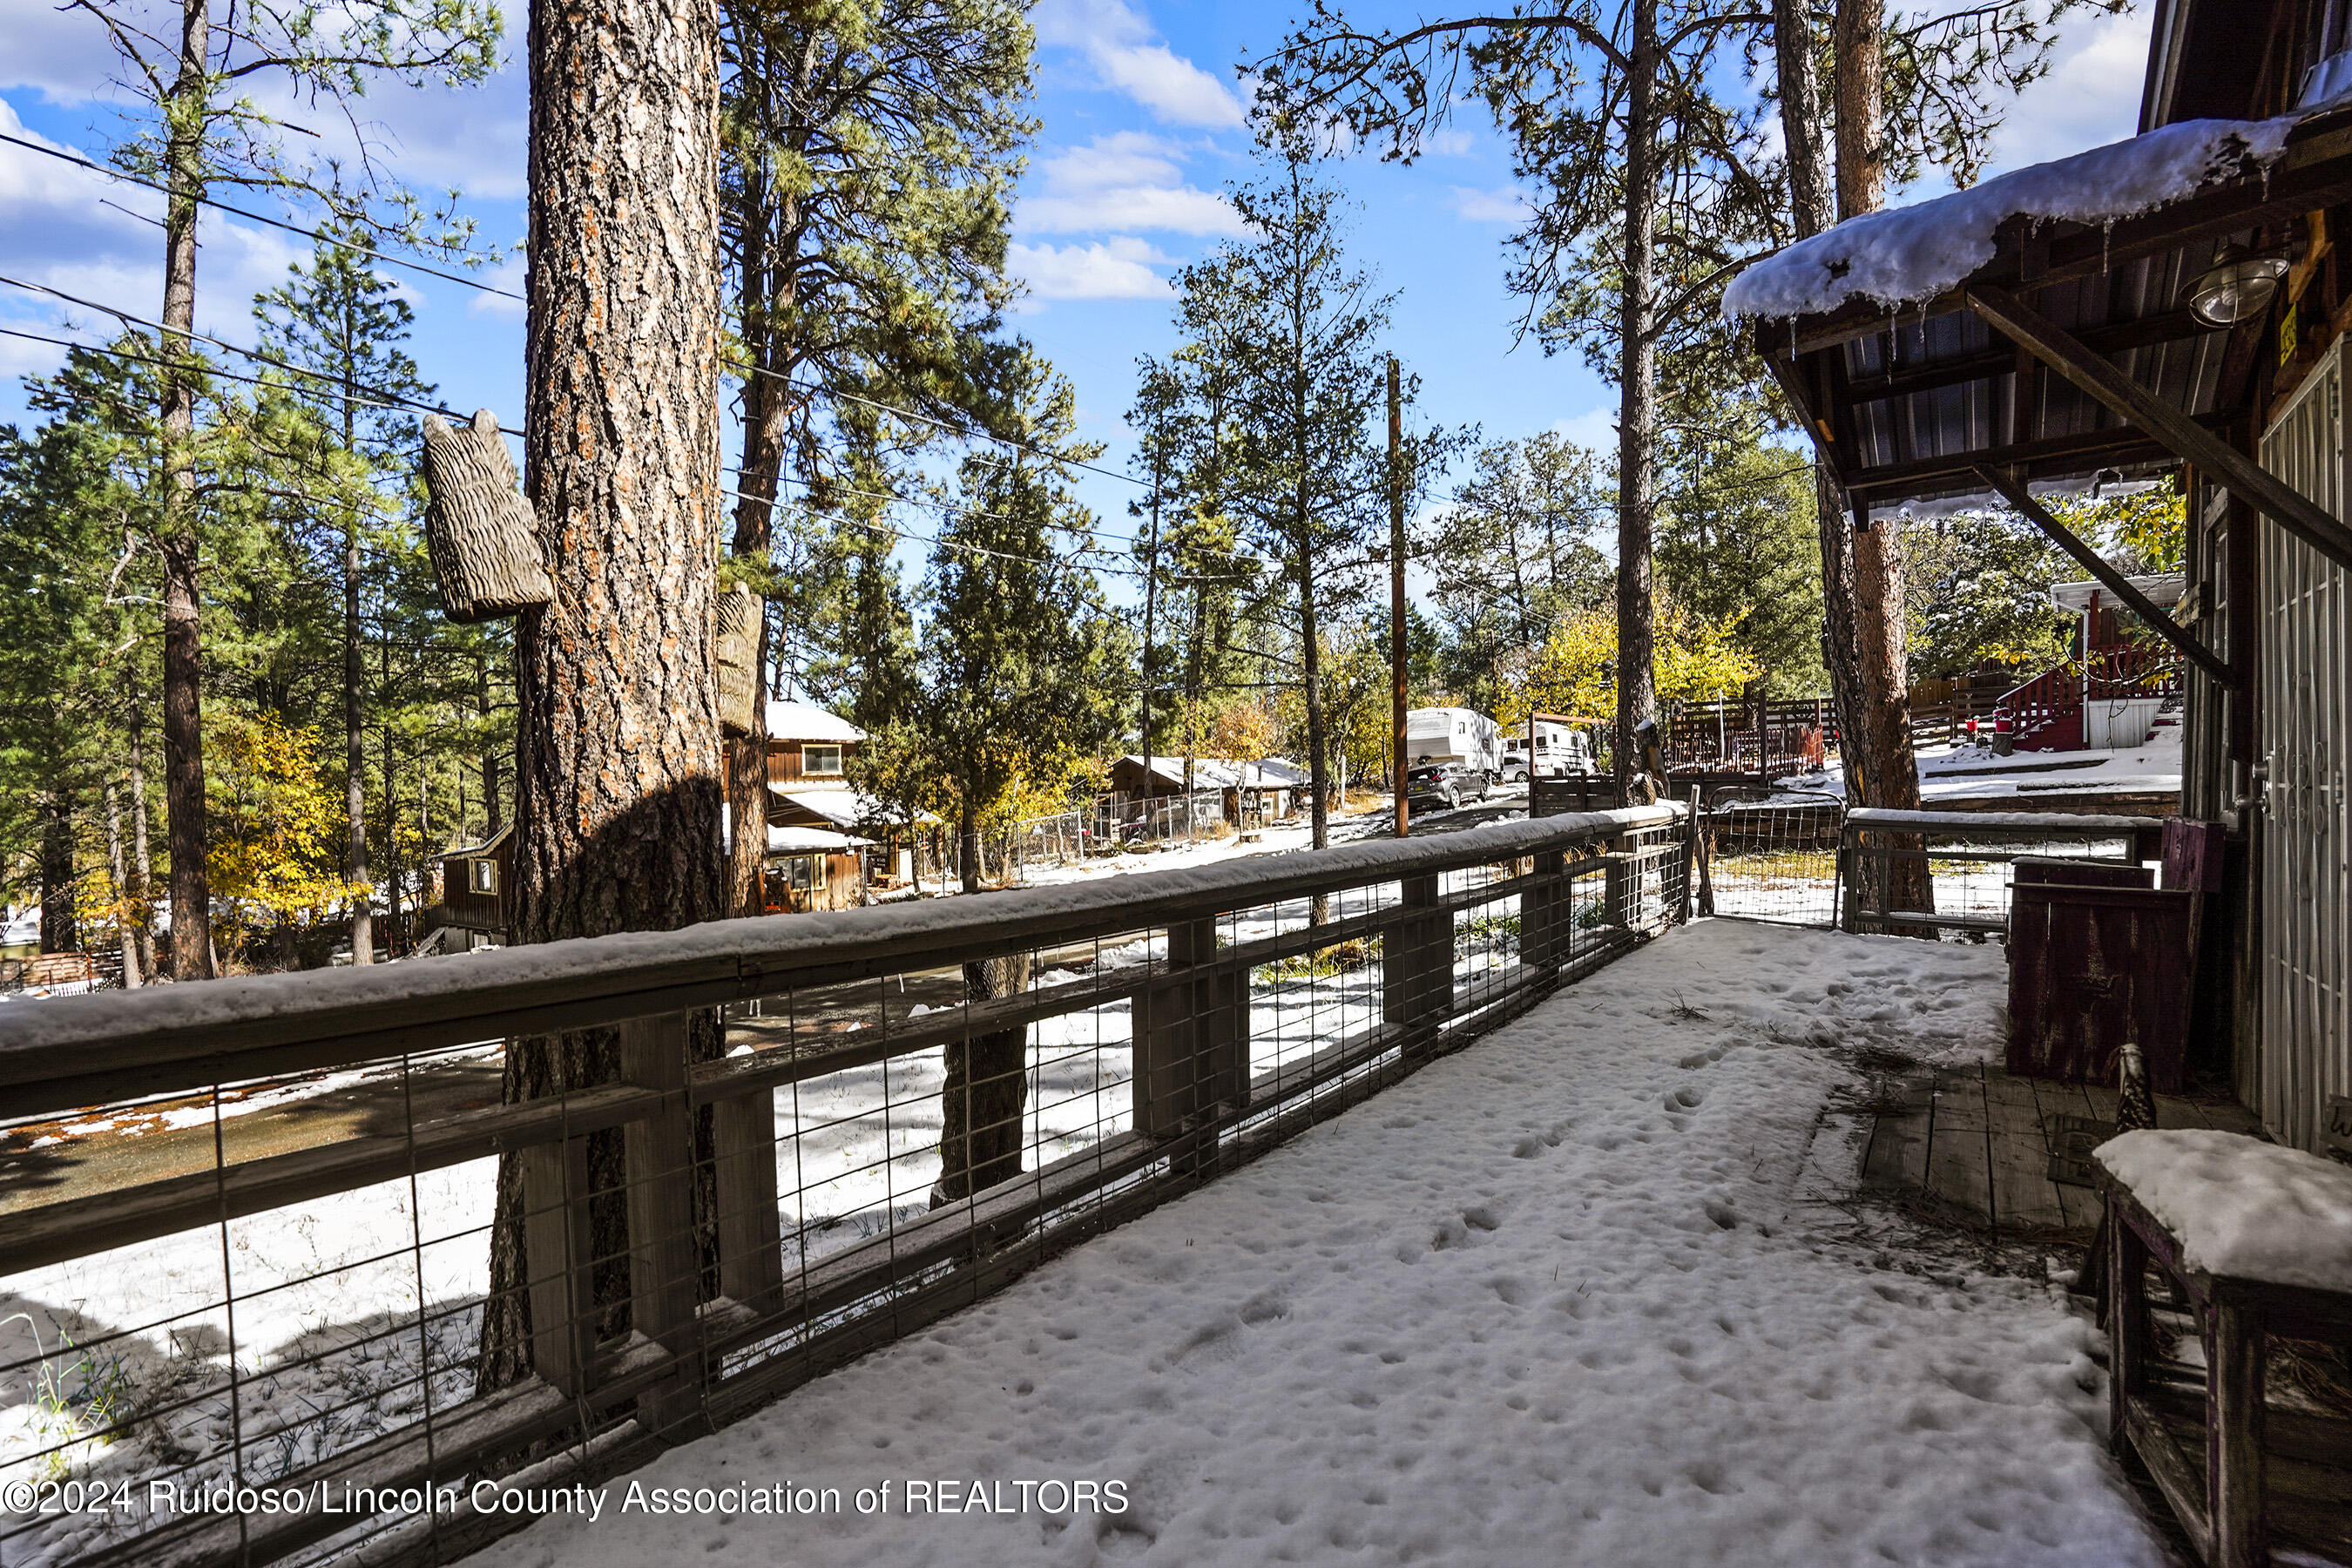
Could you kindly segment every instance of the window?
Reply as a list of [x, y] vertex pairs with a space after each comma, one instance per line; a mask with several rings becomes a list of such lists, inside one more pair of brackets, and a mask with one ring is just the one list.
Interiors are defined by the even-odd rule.
[[803, 771], [805, 775], [828, 774], [840, 774], [843, 770], [842, 747], [837, 744], [804, 744], [803, 748]]
[[497, 890], [497, 866], [495, 861], [488, 859], [477, 859], [468, 862], [470, 890], [477, 894], [495, 894]]

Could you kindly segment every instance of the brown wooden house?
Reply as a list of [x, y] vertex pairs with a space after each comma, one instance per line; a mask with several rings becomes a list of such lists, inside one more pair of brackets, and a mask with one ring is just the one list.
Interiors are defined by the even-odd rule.
[[510, 891], [514, 847], [513, 827], [510, 823], [499, 828], [479, 844], [447, 850], [437, 858], [443, 889], [437, 922], [467, 935], [467, 945], [504, 944], [510, 941]]
[[[2226, 834], [2220, 892], [2209, 898], [2197, 976], [2197, 1033], [2275, 1138], [2311, 1150], [2352, 1099], [2352, 528], [2347, 528], [2347, 388], [2352, 280], [2352, 0], [2157, 0], [2139, 136], [1935, 200], [1851, 219], [1751, 267], [1727, 293], [1847, 499], [1854, 533], [1891, 526], [1905, 510], [2003, 505], [2040, 528], [2177, 652], [2185, 672], [2184, 812]], [[2185, 594], [2175, 614], [2161, 610], [2040, 503], [2041, 496], [2160, 476], [2184, 488], [2189, 520]]]
[[862, 729], [811, 703], [770, 700], [765, 713], [768, 740], [768, 777], [771, 784], [793, 788], [804, 785], [847, 788], [846, 769], [866, 737]]

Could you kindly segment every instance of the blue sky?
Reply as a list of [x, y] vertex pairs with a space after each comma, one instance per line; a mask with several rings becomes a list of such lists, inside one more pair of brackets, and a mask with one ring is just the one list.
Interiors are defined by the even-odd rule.
[[[1291, 6], [1198, 0], [1042, 0], [1033, 14], [1040, 38], [1037, 137], [1016, 210], [1013, 266], [1029, 286], [1013, 321], [1076, 385], [1082, 434], [1110, 445], [1106, 466], [1122, 467], [1131, 446], [1124, 424], [1137, 356], [1171, 346], [1170, 275], [1238, 229], [1221, 190], [1251, 172], [1244, 93], [1233, 68], [1276, 42]], [[1423, 380], [1422, 415], [1500, 438], [1557, 428], [1595, 446], [1610, 442], [1614, 395], [1570, 353], [1551, 356], [1514, 336], [1522, 304], [1504, 289], [1504, 245], [1518, 204], [1502, 145], [1484, 116], [1472, 113], [1411, 169], [1351, 159], [1328, 171], [1357, 201], [1354, 250], [1397, 295], [1391, 346]], [[288, 117], [347, 152], [361, 136], [386, 170], [422, 190], [457, 187], [486, 241], [509, 244], [524, 230], [525, 100], [520, 68], [511, 64], [488, 86], [462, 93], [379, 89], [359, 105], [356, 128], [326, 110], [289, 105]], [[0, 271], [153, 318], [160, 304], [158, 198], [0, 143]], [[66, 148], [97, 150], [114, 125], [111, 52], [94, 20], [32, 0], [0, 5], [0, 130]], [[2147, 44], [2145, 8], [2118, 17], [2070, 18], [2051, 73], [2016, 104], [1999, 144], [1994, 171], [2116, 140], [2133, 132]], [[417, 317], [413, 352], [450, 405], [520, 414], [522, 331], [520, 304], [411, 274], [404, 280]], [[250, 299], [308, 249], [296, 237], [209, 213], [201, 229], [199, 329], [251, 344]], [[102, 319], [0, 287], [0, 325], [97, 342]], [[0, 421], [23, 418], [21, 374], [54, 368], [63, 351], [0, 336]], [[1087, 475], [1081, 493], [1122, 530], [1131, 486]], [[1357, 21], [1410, 21], [1419, 13], [1403, 5], [1349, 5]], [[513, 3], [509, 48], [520, 47], [522, 4]], [[490, 277], [518, 288], [511, 267]]]

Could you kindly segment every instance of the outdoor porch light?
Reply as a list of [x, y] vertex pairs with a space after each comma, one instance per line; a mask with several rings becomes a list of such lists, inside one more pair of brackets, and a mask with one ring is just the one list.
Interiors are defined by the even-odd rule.
[[2290, 265], [2284, 257], [2257, 257], [2233, 242], [2225, 242], [2215, 254], [2213, 264], [2190, 283], [2188, 292], [2189, 306], [2196, 321], [2211, 327], [2228, 327], [2263, 311]]

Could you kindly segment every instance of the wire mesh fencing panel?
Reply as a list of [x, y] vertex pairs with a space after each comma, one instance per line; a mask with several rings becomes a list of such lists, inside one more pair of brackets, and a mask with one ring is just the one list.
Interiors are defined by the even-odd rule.
[[1848, 812], [1842, 840], [1842, 874], [1846, 889], [1840, 921], [1848, 931], [1938, 935], [1947, 940], [2007, 939], [2017, 862], [2026, 858], [2075, 860], [2108, 866], [2138, 866], [2157, 858], [2161, 820], [2132, 816], [2053, 814], [1898, 812], [1865, 808]]
[[1840, 797], [1822, 793], [1728, 789], [1714, 792], [1704, 811], [1700, 910], [1702, 913], [1827, 929], [1837, 924], [1840, 838], [1845, 806]]
[[1516, 823], [1324, 857], [1218, 866], [1160, 889], [1150, 877], [783, 921], [749, 921], [405, 965], [121, 994], [6, 1016], [0, 1078], [0, 1384], [16, 1394], [0, 1437], [0, 1552], [10, 1564], [175, 1564], [327, 1559], [354, 1549], [446, 1563], [513, 1525], [501, 1489], [605, 1474], [994, 1289], [1059, 1248], [1207, 1179], [1518, 1013], [1687, 908], [1688, 822], [1659, 810]]

